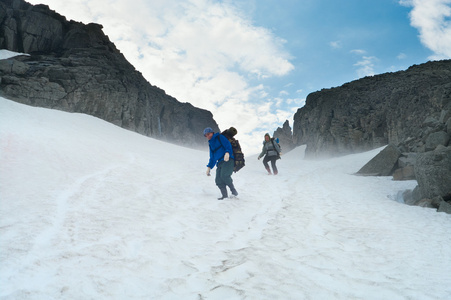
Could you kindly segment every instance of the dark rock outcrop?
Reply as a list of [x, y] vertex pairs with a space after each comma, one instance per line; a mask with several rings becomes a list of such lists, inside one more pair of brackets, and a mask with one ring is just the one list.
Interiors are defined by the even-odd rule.
[[205, 148], [206, 141], [201, 132], [206, 127], [211, 127], [216, 131], [220, 130], [209, 111], [197, 108], [188, 103], [181, 103], [157, 87], [151, 85], [126, 59], [102, 31], [102, 26], [97, 24], [84, 24], [69, 20], [43, 5], [34, 6], [22, 0], [0, 0], [0, 48], [12, 51], [31, 54], [28, 56], [20, 56], [0, 61], [0, 96], [25, 104], [92, 115], [127, 129], [155, 138], [196, 148], [201, 147]]
[[395, 146], [390, 144], [386, 147], [378, 154], [371, 160], [360, 169], [357, 173], [357, 175], [372, 176], [387, 176], [392, 175], [397, 166], [398, 159], [400, 158], [401, 154], [400, 150]]
[[279, 143], [282, 149], [282, 153], [287, 153], [293, 149], [295, 148], [294, 141], [293, 143], [292, 131], [288, 120], [286, 120], [281, 129], [280, 127], [273, 133], [273, 137], [279, 139]]
[[443, 197], [448, 194], [451, 194], [451, 147], [438, 147], [436, 150], [419, 154], [415, 166], [415, 176], [418, 183], [420, 198], [427, 198], [431, 199], [437, 196]]
[[451, 78], [451, 60], [443, 60], [412, 66], [408, 70], [368, 77], [349, 83], [337, 88], [327, 89], [308, 95], [305, 106], [297, 111], [294, 117], [293, 138], [296, 145], [306, 144], [306, 158], [325, 156], [335, 156], [365, 151], [388, 144], [386, 148], [357, 172], [361, 175], [393, 175], [394, 180], [418, 180], [418, 186], [413, 191], [405, 192], [407, 204], [436, 208], [446, 212], [447, 197], [451, 192]]
[[[416, 179], [419, 185], [412, 191], [406, 191], [404, 199], [406, 204], [432, 208], [436, 208], [438, 211], [450, 213], [449, 206], [451, 199], [451, 146], [449, 142], [451, 134], [448, 130], [447, 125], [444, 129], [444, 119], [438, 122], [430, 118], [428, 118], [419, 132], [417, 137], [408, 140], [407, 144], [414, 145], [423, 152], [415, 153], [401, 153], [401, 149], [410, 148], [406, 143], [401, 143], [397, 146], [389, 145], [361, 169], [357, 174], [368, 175], [393, 175], [393, 180], [411, 180]], [[388, 173], [382, 171], [391, 169], [395, 171]], [[397, 154], [400, 159], [393, 159]]]
[[[307, 144], [305, 156], [309, 158], [329, 155], [336, 156], [369, 150], [389, 144], [397, 145], [405, 140], [420, 138], [420, 134], [428, 135], [432, 133], [422, 129], [423, 123], [428, 117], [433, 122], [442, 119], [444, 124], [451, 113], [451, 60], [443, 60], [412, 66], [407, 70], [394, 73], [389, 73], [368, 77], [345, 84], [340, 87], [322, 90], [308, 95], [305, 106], [299, 109], [294, 117], [293, 132], [293, 139], [296, 145]], [[420, 144], [412, 143], [402, 152], [418, 152], [425, 151], [427, 147], [434, 147], [435, 144], [444, 143], [444, 133], [438, 133], [431, 137], [426, 147], [426, 139]]]

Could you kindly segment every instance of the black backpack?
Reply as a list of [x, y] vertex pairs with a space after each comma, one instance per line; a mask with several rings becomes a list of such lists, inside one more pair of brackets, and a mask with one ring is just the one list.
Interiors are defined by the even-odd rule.
[[[237, 140], [233, 137], [236, 133], [236, 128], [233, 135], [228, 134], [228, 130], [223, 131], [221, 134], [227, 138], [231, 144], [232, 145], [233, 155], [235, 159], [234, 166], [234, 171], [235, 173], [245, 166], [245, 162], [244, 155], [242, 151], [238, 140]], [[217, 138], [221, 144], [222, 145], [219, 135]], [[229, 130], [233, 128], [234, 129], [232, 126]]]

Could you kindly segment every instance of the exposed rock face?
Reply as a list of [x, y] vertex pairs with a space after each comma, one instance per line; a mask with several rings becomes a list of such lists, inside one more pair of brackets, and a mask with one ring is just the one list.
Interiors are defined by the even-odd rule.
[[[389, 145], [368, 163], [358, 171], [358, 174], [367, 175], [393, 175], [393, 180], [408, 180], [417, 179], [418, 185], [415, 189], [404, 194], [404, 200], [406, 204], [426, 207], [437, 208], [438, 211], [450, 213], [449, 206], [451, 202], [451, 145], [449, 142], [451, 138], [451, 131], [448, 131], [448, 126], [443, 123], [446, 118], [442, 118], [438, 121], [432, 118], [427, 118], [418, 132], [416, 138], [410, 138], [397, 146]], [[415, 149], [420, 152], [414, 153], [401, 153], [401, 149]], [[451, 118], [448, 117], [447, 125]], [[391, 172], [384, 172], [391, 169]], [[395, 158], [399, 156], [399, 160]], [[444, 115], [450, 115], [446, 113]]]
[[[345, 84], [340, 87], [322, 90], [308, 95], [305, 106], [299, 109], [294, 117], [293, 134], [293, 140], [296, 145], [307, 144], [306, 157], [315, 157], [329, 155], [341, 155], [369, 150], [388, 144], [393, 144], [397, 145], [405, 140], [419, 138], [420, 131], [429, 136], [429, 133], [422, 130], [423, 122], [428, 118], [438, 121], [444, 118], [443, 124], [448, 119], [451, 112], [451, 60], [444, 60], [413, 66], [407, 70], [394, 73], [388, 73], [365, 78]], [[443, 133], [436, 133], [426, 147], [424, 139], [422, 146], [414, 142], [406, 152], [420, 152], [425, 150], [430, 144], [443, 143], [444, 137]]]
[[401, 155], [401, 153], [397, 147], [391, 144], [386, 147], [377, 155], [360, 169], [357, 173], [358, 175], [371, 176], [387, 176], [392, 175], [399, 159]]
[[293, 142], [292, 131], [288, 120], [286, 120], [282, 128], [277, 128], [273, 135], [274, 138], [279, 138], [279, 143], [282, 149], [282, 153], [287, 153], [293, 149], [295, 148], [295, 146]]
[[67, 20], [44, 5], [32, 5], [22, 0], [0, 0], [0, 49], [31, 54], [0, 61], [0, 95], [11, 100], [31, 105], [93, 115], [127, 129], [152, 137], [197, 148], [201, 147], [205, 148], [206, 141], [201, 132], [206, 127], [212, 127], [215, 132], [219, 129], [210, 112], [197, 108], [187, 103], [181, 103], [157, 87], [151, 85], [126, 59], [102, 31], [102, 26], [97, 24], [84, 24]]
[[293, 138], [296, 145], [307, 144], [305, 157], [334, 156], [364, 151], [389, 144], [385, 149], [359, 170], [358, 174], [383, 176], [393, 175], [395, 180], [407, 180], [416, 179], [419, 186], [409, 193], [405, 200], [408, 204], [437, 208], [443, 211], [447, 211], [448, 198], [451, 193], [451, 162], [449, 154], [451, 144], [451, 59], [414, 66], [405, 71], [384, 74], [361, 79], [336, 88], [327, 89], [308, 95], [305, 106], [297, 111], [294, 117]]
[[451, 147], [439, 147], [435, 150], [419, 154], [415, 166], [415, 174], [417, 181], [421, 198], [427, 198], [431, 199], [436, 196], [444, 197], [446, 195], [451, 194]]

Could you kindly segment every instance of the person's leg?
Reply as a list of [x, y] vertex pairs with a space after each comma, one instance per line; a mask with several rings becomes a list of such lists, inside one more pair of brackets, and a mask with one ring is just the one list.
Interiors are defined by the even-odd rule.
[[232, 159], [228, 160], [230, 161], [224, 162], [223, 163], [221, 169], [220, 175], [221, 177], [221, 182], [226, 185], [228, 186], [234, 183], [231, 177], [232, 173], [233, 175], [234, 164], [234, 160]]
[[264, 158], [263, 163], [268, 173], [268, 175], [271, 175], [272, 174], [270, 168], [268, 164], [268, 162], [270, 159], [270, 157], [266, 155]]
[[239, 195], [235, 188], [231, 176], [233, 173], [234, 165], [234, 161], [235, 160], [231, 159], [227, 162], [222, 163], [221, 174], [221, 181], [230, 188], [231, 192], [234, 196], [235, 196]]
[[218, 198], [218, 200], [221, 200], [228, 197], [228, 195], [225, 182], [223, 180], [223, 176], [222, 176], [224, 164], [225, 162], [222, 161], [217, 164], [217, 168], [216, 173], [215, 182], [221, 192], [222, 197]]
[[273, 174], [276, 175], [278, 174], [278, 170], [276, 165], [277, 157], [275, 156], [273, 157], [271, 157], [271, 165], [273, 170]]

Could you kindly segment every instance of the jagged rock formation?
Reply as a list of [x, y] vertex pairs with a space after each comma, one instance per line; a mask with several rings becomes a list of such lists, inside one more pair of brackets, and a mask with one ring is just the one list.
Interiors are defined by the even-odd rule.
[[405, 201], [409, 204], [436, 208], [440, 211], [450, 212], [451, 192], [451, 60], [444, 60], [413, 66], [405, 71], [383, 74], [354, 81], [337, 88], [327, 89], [308, 95], [305, 106], [297, 111], [294, 117], [293, 138], [296, 145], [307, 144], [306, 158], [349, 154], [374, 149], [388, 144], [388, 146], [356, 173], [360, 175], [394, 176], [395, 180], [406, 180], [417, 179], [418, 185], [414, 191], [405, 192]]
[[0, 49], [30, 54], [30, 56], [20, 56], [0, 61], [0, 95], [11, 100], [31, 105], [93, 115], [127, 129], [152, 137], [196, 148], [200, 147], [205, 148], [206, 141], [201, 132], [206, 127], [212, 127], [215, 131], [219, 129], [210, 112], [195, 107], [188, 103], [181, 103], [157, 87], [151, 85], [126, 59], [102, 31], [102, 26], [98, 24], [84, 24], [73, 21], [67, 21], [66, 18], [51, 10], [45, 5], [32, 5], [22, 0], [0, 0]]
[[288, 120], [286, 120], [281, 129], [280, 127], [273, 133], [273, 137], [279, 139], [279, 143], [282, 149], [282, 153], [287, 153], [293, 149], [295, 148], [295, 146], [293, 142], [292, 131]]
[[[424, 122], [427, 118], [440, 119], [450, 115], [451, 107], [451, 60], [443, 60], [412, 66], [407, 70], [394, 73], [389, 73], [368, 77], [345, 84], [340, 87], [322, 90], [308, 95], [305, 106], [299, 109], [294, 116], [293, 133], [293, 140], [296, 145], [307, 144], [306, 157], [316, 157], [330, 155], [341, 155], [369, 150], [391, 143], [396, 145], [410, 139], [416, 139], [419, 135]], [[407, 151], [416, 152], [421, 150], [422, 144], [411, 143]]]

